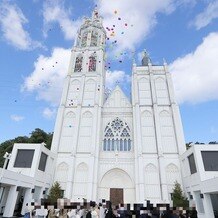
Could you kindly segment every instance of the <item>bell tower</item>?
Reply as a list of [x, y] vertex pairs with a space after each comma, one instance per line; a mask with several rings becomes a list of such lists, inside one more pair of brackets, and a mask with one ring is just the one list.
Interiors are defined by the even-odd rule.
[[59, 182], [64, 192], [64, 197], [71, 199], [78, 200], [78, 198], [95, 199], [97, 195], [97, 171], [100, 142], [100, 136], [101, 112], [103, 103], [105, 76], [105, 46], [106, 32], [103, 27], [102, 23], [102, 19], [99, 15], [96, 9], [92, 13], [92, 18], [84, 18], [83, 23], [78, 31], [77, 38], [71, 51], [71, 55], [68, 72], [64, 85], [61, 101], [58, 111], [51, 150], [57, 154], [56, 165], [56, 170], [54, 180]]
[[148, 199], [155, 203], [170, 203], [174, 185], [175, 181], [182, 183], [179, 155], [185, 152], [185, 142], [179, 108], [175, 100], [172, 80], [166, 62], [162, 65], [154, 65], [146, 51], [144, 51], [141, 65], [137, 66], [134, 62], [132, 72], [132, 94], [133, 118], [136, 124], [135, 127], [135, 135], [134, 142], [135, 146], [136, 164], [135, 172], [136, 182], [136, 197], [137, 201], [141, 202], [145, 199]]

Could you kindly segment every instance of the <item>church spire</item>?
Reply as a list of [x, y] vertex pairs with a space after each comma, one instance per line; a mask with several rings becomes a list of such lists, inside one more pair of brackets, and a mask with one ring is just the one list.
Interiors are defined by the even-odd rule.
[[99, 18], [99, 14], [97, 8], [96, 6], [92, 13], [92, 20], [98, 19]]
[[142, 56], [143, 54], [142, 62], [142, 66], [149, 66], [147, 65], [151, 64], [151, 60], [147, 51], [145, 50], [147, 49], [144, 49], [143, 53]]
[[86, 47], [104, 47], [105, 43], [106, 36], [106, 32], [102, 24], [102, 19], [99, 15], [97, 8], [95, 6], [95, 8], [92, 13], [92, 17], [90, 18], [86, 18], [85, 16], [83, 23], [80, 28], [78, 32], [78, 36], [77, 40], [76, 47], [81, 47], [79, 48]]

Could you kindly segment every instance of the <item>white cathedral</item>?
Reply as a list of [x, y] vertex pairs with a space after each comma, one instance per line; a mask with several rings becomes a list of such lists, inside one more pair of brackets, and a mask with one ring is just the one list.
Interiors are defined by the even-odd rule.
[[118, 85], [106, 99], [105, 94], [105, 48], [106, 32], [102, 24], [102, 19], [95, 10], [91, 19], [85, 19], [78, 32], [77, 41], [72, 49], [68, 73], [65, 82], [60, 105], [58, 111], [51, 150], [53, 153], [57, 154], [54, 180], [59, 182], [66, 198], [76, 200], [83, 198], [97, 201], [101, 199], [111, 200], [115, 203], [127, 203], [142, 202], [149, 200], [153, 203], [170, 203], [172, 190], [176, 180], [182, 185], [182, 180], [179, 156], [185, 152], [185, 143], [179, 109], [175, 99], [172, 80], [166, 64], [153, 66], [149, 58], [145, 53], [142, 61], [142, 65], [138, 66], [134, 63], [132, 67], [131, 102], [125, 95]]
[[[132, 92], [131, 101], [127, 98], [119, 86], [114, 89], [110, 95], [105, 96], [105, 47], [106, 33], [102, 25], [102, 20], [97, 11], [94, 11], [91, 19], [86, 19], [78, 32], [78, 36], [72, 51], [69, 67], [57, 116], [51, 150], [47, 149], [44, 143], [33, 144], [29, 143], [15, 143], [11, 155], [6, 152], [4, 166], [0, 170], [0, 214], [4, 217], [11, 217], [19, 213], [24, 214], [26, 203], [34, 202], [39, 203], [42, 198], [46, 198], [52, 185], [56, 180], [60, 183], [63, 197], [79, 203], [85, 199], [98, 202], [103, 199], [112, 201], [114, 205], [121, 203], [145, 203], [149, 200], [155, 207], [157, 203], [172, 203], [171, 195], [176, 181], [181, 184], [186, 196], [189, 201], [189, 206], [197, 206], [198, 218], [215, 218], [214, 212], [218, 211], [218, 151], [217, 144], [199, 145], [193, 145], [186, 151], [182, 125], [178, 105], [176, 104], [171, 76], [165, 63], [161, 66], [153, 65], [145, 52], [140, 67], [133, 63], [132, 70]], [[19, 203], [23, 196], [22, 209]]]

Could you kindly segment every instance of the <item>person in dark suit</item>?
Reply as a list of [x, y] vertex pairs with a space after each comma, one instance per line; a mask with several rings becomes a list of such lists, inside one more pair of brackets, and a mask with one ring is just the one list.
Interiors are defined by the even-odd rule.
[[112, 206], [111, 202], [109, 202], [108, 209], [106, 212], [105, 218], [116, 218], [115, 214], [113, 212]]
[[194, 207], [192, 211], [191, 210], [190, 218], [197, 218], [198, 216], [197, 215], [197, 211]]

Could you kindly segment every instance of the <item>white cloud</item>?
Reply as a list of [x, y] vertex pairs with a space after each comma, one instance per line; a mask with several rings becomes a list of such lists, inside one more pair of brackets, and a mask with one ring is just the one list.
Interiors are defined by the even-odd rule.
[[54, 117], [56, 113], [56, 109], [52, 108], [50, 108], [46, 107], [43, 111], [43, 116], [48, 119], [54, 118]]
[[16, 122], [19, 122], [25, 119], [24, 118], [23, 116], [16, 115], [12, 115], [10, 116], [11, 120], [12, 120]]
[[118, 83], [122, 85], [122, 84], [126, 83], [130, 83], [131, 79], [131, 77], [123, 71], [106, 71], [106, 87], [110, 89], [113, 89], [116, 85]]
[[47, 35], [47, 32], [50, 27], [53, 23], [58, 23], [60, 27], [64, 34], [65, 39], [71, 40], [75, 38], [77, 31], [81, 23], [81, 19], [80, 19], [73, 21], [71, 17], [71, 12], [70, 10], [65, 8], [64, 5], [64, 1], [56, 0], [49, 0], [44, 2], [43, 7], [44, 28], [44, 30], [45, 35]]
[[[122, 50], [127, 49], [132, 50], [135, 46], [140, 44], [148, 35], [152, 29], [157, 23], [157, 14], [160, 13], [168, 14], [174, 12], [175, 8], [182, 4], [187, 3], [194, 1], [194, 0], [158, 0], [118, 0], [111, 0], [109, 1], [95, 0], [98, 5], [100, 14], [104, 19], [104, 26], [106, 27], [113, 28], [115, 33], [115, 37], [109, 37], [113, 40], [117, 40], [118, 44], [116, 48], [118, 50]], [[118, 20], [119, 17], [122, 20]], [[117, 11], [117, 14], [114, 12]], [[124, 25], [127, 24], [127, 26]], [[112, 26], [115, 25], [115, 27]], [[124, 32], [124, 34], [121, 33]]]
[[210, 34], [204, 38], [202, 43], [197, 47], [195, 51], [175, 60], [169, 67], [174, 83], [175, 90], [178, 101], [181, 103], [187, 102], [192, 103], [197, 103], [209, 101], [218, 99], [218, 72], [217, 68], [218, 46], [218, 32]]
[[[21, 90], [28, 92], [37, 92], [37, 100], [44, 100], [51, 104], [51, 106], [55, 106], [59, 105], [62, 92], [64, 79], [67, 75], [71, 52], [70, 49], [58, 48], [54, 48], [51, 56], [47, 57], [40, 55], [34, 64], [34, 70], [29, 76], [25, 78], [24, 83]], [[131, 77], [123, 71], [106, 71], [106, 86], [110, 89], [114, 88], [117, 82], [121, 85], [124, 84], [130, 84]], [[43, 112], [43, 115], [48, 118], [48, 117], [52, 117], [55, 112], [55, 109], [45, 108]]]
[[58, 105], [59, 103], [62, 91], [64, 78], [66, 77], [68, 69], [70, 58], [70, 53], [71, 55], [70, 49], [58, 48], [54, 48], [52, 52], [51, 56], [47, 57], [42, 55], [40, 55], [34, 64], [34, 70], [31, 75], [25, 78], [24, 84], [21, 91], [28, 91], [33, 92], [34, 90], [37, 94], [37, 99], [41, 100], [45, 100], [53, 105]]
[[202, 13], [198, 14], [194, 20], [194, 22], [190, 24], [193, 24], [196, 28], [198, 30], [204, 27], [205, 27], [211, 23], [214, 19], [218, 18], [218, 1], [216, 0], [212, 2], [211, 2], [207, 7]]
[[7, 42], [11, 44], [17, 48], [23, 50], [29, 50], [33, 49], [37, 47], [41, 47], [40, 43], [31, 39], [29, 33], [24, 29], [23, 25], [27, 23], [28, 23], [28, 21], [18, 6], [6, 3], [6, 1], [3, 1], [0, 5], [0, 22], [3, 35]]

